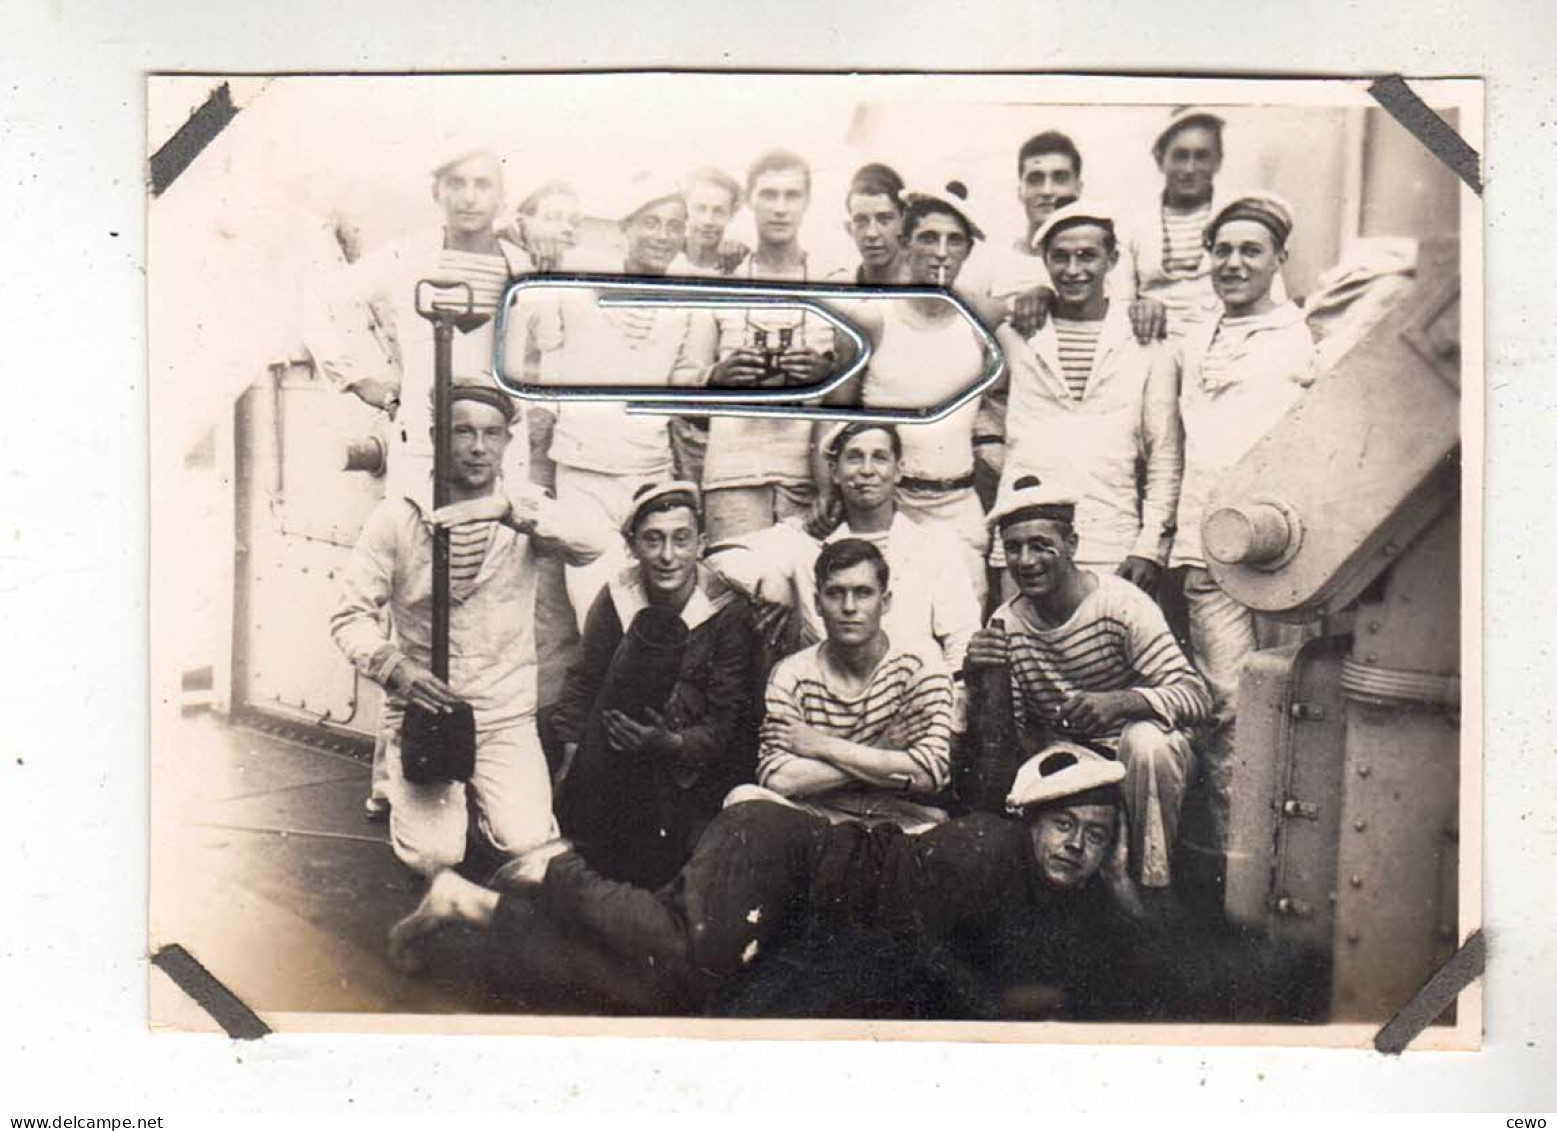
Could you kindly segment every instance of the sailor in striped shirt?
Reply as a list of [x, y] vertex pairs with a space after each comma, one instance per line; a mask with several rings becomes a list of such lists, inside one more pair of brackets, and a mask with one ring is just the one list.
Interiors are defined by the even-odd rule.
[[1185, 438], [1184, 473], [1169, 568], [1182, 568], [1191, 650], [1213, 696], [1213, 723], [1201, 757], [1213, 845], [1223, 849], [1229, 836], [1234, 768], [1233, 733], [1240, 679], [1246, 660], [1269, 630], [1252, 611], [1223, 591], [1208, 569], [1201, 533], [1216, 484], [1293, 409], [1316, 379], [1316, 350], [1301, 308], [1276, 296], [1275, 289], [1295, 220], [1290, 205], [1274, 194], [1262, 192], [1239, 197], [1220, 211], [1209, 226], [1207, 243], [1216, 291], [1223, 308], [1220, 318], [1194, 328], [1181, 342], [1182, 376], [1180, 407]]
[[1114, 750], [1126, 770], [1125, 791], [1132, 875], [1146, 888], [1169, 886], [1169, 863], [1184, 795], [1191, 781], [1195, 757], [1185, 730], [1208, 719], [1211, 699], [1205, 683], [1181, 651], [1156, 604], [1138, 588], [1121, 578], [1076, 568], [1075, 500], [1068, 492], [1028, 476], [1016, 481], [990, 513], [1020, 595], [1000, 608], [969, 645], [969, 664], [1004, 664], [1010, 667], [1017, 726], [1040, 746], [1058, 736]]
[[[533, 848], [556, 835], [547, 762], [537, 732], [537, 662], [534, 611], [538, 559], [551, 554], [580, 565], [601, 555], [610, 531], [577, 508], [566, 508], [527, 483], [502, 480], [497, 474], [519, 413], [508, 395], [482, 381], [455, 381], [451, 389], [450, 458], [445, 473], [451, 503], [434, 511], [422, 501], [432, 490], [385, 497], [367, 520], [340, 581], [340, 596], [329, 622], [334, 641], [357, 670], [387, 691], [383, 720], [391, 841], [397, 858], [428, 877], [460, 863], [467, 853], [469, 798], [483, 839], [505, 856]], [[477, 749], [474, 770], [468, 782], [416, 783], [406, 780], [402, 767], [401, 727], [408, 702], [435, 713], [449, 710], [466, 701], [474, 713]], [[451, 548], [448, 678], [433, 674], [432, 607], [434, 531], [438, 526], [450, 530]]]
[[[728, 225], [742, 206], [743, 194], [739, 183], [722, 169], [705, 167], [694, 170], [681, 182], [689, 218], [683, 251], [672, 261], [666, 273], [673, 277], [730, 277], [749, 257], [752, 249], [739, 240], [726, 237]], [[701, 484], [708, 443], [709, 417], [700, 414], [671, 417], [668, 424], [678, 478]]]
[[1153, 144], [1153, 156], [1163, 176], [1163, 191], [1151, 212], [1142, 216], [1128, 242], [1127, 257], [1132, 265], [1138, 296], [1155, 298], [1166, 305], [1168, 332], [1176, 339], [1191, 324], [1211, 316], [1216, 305], [1203, 244], [1204, 231], [1214, 212], [1214, 180], [1222, 164], [1222, 117], [1203, 108], [1187, 107], [1176, 110]]
[[[510, 327], [511, 349], [518, 355], [517, 338], [540, 349], [540, 383], [552, 386], [600, 384], [695, 386], [703, 383], [714, 358], [716, 327], [705, 311], [659, 307], [602, 307], [596, 291], [575, 289], [540, 293]], [[594, 510], [611, 527], [621, 529], [631, 512], [636, 491], [675, 478], [671, 434], [665, 417], [629, 413], [624, 403], [563, 402], [532, 410], [553, 419], [548, 455], [555, 467], [555, 495], [563, 504]], [[618, 270], [630, 277], [661, 277], [680, 250], [687, 230], [687, 209], [679, 184], [650, 175], [624, 178], [618, 188], [618, 209], [625, 248]], [[631, 563], [625, 539], [591, 565], [568, 571], [565, 586], [581, 633], [592, 602], [610, 577]]]
[[1165, 343], [1138, 340], [1123, 302], [1108, 295], [1107, 282], [1115, 274], [1119, 251], [1113, 210], [1082, 200], [1056, 209], [1037, 236], [1057, 292], [1053, 322], [1024, 340], [1011, 326], [995, 332], [1011, 367], [1004, 487], [1029, 474], [1044, 479], [1058, 473], [1077, 494], [1077, 563], [1101, 573], [1117, 573], [1153, 594], [1168, 556], [1182, 472], [1181, 430], [1177, 416], [1178, 376], [1174, 355]]
[[943, 810], [912, 799], [937, 795], [949, 782], [953, 682], [933, 641], [891, 641], [880, 625], [890, 603], [888, 563], [878, 548], [859, 538], [828, 543], [816, 561], [817, 602], [828, 633], [826, 641], [781, 660], [769, 677], [757, 768], [758, 787], [737, 787], [725, 805], [758, 798], [783, 800], [835, 822], [851, 820], [872, 824], [895, 824], [909, 832], [921, 832], [947, 819]]
[[[382, 410], [392, 420], [385, 497], [426, 490], [432, 469], [431, 412], [434, 357], [432, 323], [417, 312], [417, 284], [427, 278], [469, 284], [473, 309], [458, 319], [450, 356], [453, 376], [492, 384], [493, 324], [499, 298], [510, 279], [532, 272], [531, 258], [493, 229], [504, 200], [503, 162], [488, 149], [475, 149], [451, 157], [432, 170], [432, 195], [443, 215], [440, 227], [412, 232], [319, 279], [304, 308], [304, 338], [322, 376], [333, 385]], [[511, 445], [501, 471], [511, 486], [529, 478], [525, 445]], [[379, 333], [367, 334], [369, 324], [378, 324]]]
[[1102, 324], [1101, 319], [1079, 320], [1056, 316], [1054, 324], [1062, 375], [1067, 391], [1073, 400], [1081, 400], [1086, 390], [1096, 354]]

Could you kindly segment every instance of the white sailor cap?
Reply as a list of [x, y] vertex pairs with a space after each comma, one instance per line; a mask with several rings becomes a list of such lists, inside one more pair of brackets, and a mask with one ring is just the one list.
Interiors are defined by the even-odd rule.
[[1226, 123], [1221, 115], [1204, 106], [1178, 106], [1170, 112], [1168, 121], [1154, 138], [1152, 149], [1153, 155], [1160, 158], [1172, 136], [1182, 129], [1195, 125], [1209, 125], [1219, 133]]
[[1117, 788], [1126, 776], [1125, 768], [1116, 760], [1075, 742], [1059, 741], [1050, 744], [1023, 764], [1018, 770], [1006, 800], [1006, 811], [1014, 814], [1062, 800], [1074, 805], [1087, 804], [1121, 804], [1122, 798]]
[[634, 529], [645, 512], [654, 504], [673, 497], [677, 505], [685, 505], [691, 508], [695, 514], [701, 514], [701, 494], [697, 484], [689, 480], [672, 480], [667, 482], [646, 484], [639, 487], [632, 498], [631, 508], [623, 525], [622, 532], [624, 538], [631, 539]]
[[958, 179], [949, 179], [941, 189], [912, 189], [903, 193], [902, 198], [906, 210], [911, 213], [917, 208], [923, 208], [933, 205], [949, 211], [959, 217], [967, 228], [970, 238], [977, 240], [984, 240], [984, 234], [970, 214], [968, 208], [969, 191], [966, 183]]
[[631, 175], [612, 192], [614, 204], [606, 214], [624, 221], [630, 219], [648, 207], [669, 199], [684, 200], [684, 185], [675, 178], [656, 172], [645, 170]]
[[501, 173], [505, 164], [503, 159], [490, 145], [467, 138], [450, 139], [438, 153], [431, 174], [435, 182], [440, 180], [458, 166], [470, 160], [480, 158], [489, 160], [495, 164]]
[[1055, 479], [1041, 480], [1036, 474], [1019, 477], [998, 493], [994, 504], [986, 519], [986, 524], [993, 529], [1000, 529], [1012, 523], [1037, 519], [1046, 519], [1073, 524], [1078, 497], [1076, 492]]
[[1040, 253], [1049, 238], [1065, 228], [1081, 224], [1092, 224], [1104, 227], [1111, 233], [1115, 233], [1116, 211], [1106, 202], [1095, 199], [1078, 199], [1055, 209], [1035, 233], [1029, 245]]

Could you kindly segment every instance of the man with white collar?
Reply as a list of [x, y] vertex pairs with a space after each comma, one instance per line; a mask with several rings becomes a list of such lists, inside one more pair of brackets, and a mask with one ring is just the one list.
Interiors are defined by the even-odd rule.
[[[385, 412], [392, 420], [386, 487], [389, 498], [427, 486], [432, 463], [430, 407], [434, 360], [432, 323], [416, 313], [416, 284], [423, 279], [457, 280], [470, 284], [475, 310], [453, 335], [453, 373], [458, 378], [491, 382], [493, 319], [498, 301], [509, 281], [534, 269], [529, 255], [493, 230], [504, 202], [504, 165], [493, 152], [482, 147], [455, 155], [432, 169], [431, 196], [442, 212], [442, 225], [396, 239], [322, 282], [306, 305], [305, 339], [322, 374], [331, 382]], [[501, 472], [512, 483], [527, 478], [527, 449], [523, 444], [510, 446]], [[379, 320], [387, 338], [378, 342], [365, 328]]]
[[[673, 481], [641, 487], [623, 529], [635, 560], [606, 582], [588, 612], [579, 656], [569, 672], [552, 722], [566, 761], [557, 778], [557, 812], [562, 831], [601, 875], [653, 887], [670, 879], [686, 860], [702, 830], [733, 785], [752, 780], [756, 745], [755, 634], [747, 603], [699, 558], [704, 545], [700, 501], [695, 483]], [[654, 672], [648, 666], [668, 662], [656, 650], [625, 643], [630, 634], [645, 634], [658, 613], [674, 615], [686, 629], [676, 671]], [[669, 686], [662, 703], [644, 707], [639, 715], [607, 701], [610, 687]]]
[[1045, 481], [1061, 477], [1078, 490], [1076, 563], [1080, 568], [1123, 575], [1149, 593], [1155, 592], [1171, 546], [1183, 461], [1177, 401], [1178, 373], [1173, 355], [1166, 343], [1138, 341], [1125, 302], [1109, 298], [1107, 282], [1120, 257], [1112, 209], [1081, 200], [1054, 210], [1035, 236], [1057, 296], [1051, 319], [1025, 341], [1009, 324], [995, 332], [1010, 366], [1004, 487], [1029, 474]]
[[[1058, 130], [1046, 130], [1025, 140], [1017, 155], [1017, 196], [1024, 210], [1024, 233], [1008, 246], [989, 246], [969, 265], [967, 286], [980, 302], [980, 313], [991, 326], [1004, 319], [1009, 332], [1026, 339], [1045, 326], [1056, 301], [1055, 287], [1045, 261], [1041, 235], [1053, 214], [1083, 196], [1083, 159], [1072, 138]], [[980, 494], [986, 507], [993, 504], [997, 484], [1005, 474], [1013, 441], [1008, 435], [1009, 376], [986, 396], [975, 426], [975, 444], [979, 456]], [[1131, 271], [1112, 271], [1104, 282], [1104, 294], [1116, 303], [1115, 315], [1127, 317], [1136, 339], [1145, 345], [1165, 336], [1166, 310], [1154, 297], [1136, 297]]]
[[1037, 744], [1059, 735], [1112, 748], [1124, 768], [1132, 875], [1146, 888], [1167, 888], [1181, 805], [1196, 761], [1186, 732], [1209, 717], [1210, 697], [1204, 681], [1185, 658], [1154, 600], [1121, 578], [1077, 567], [1076, 495], [1054, 483], [1023, 476], [1010, 485], [989, 515], [1020, 595], [1003, 605], [969, 643], [968, 664], [1005, 665], [1010, 668], [1017, 727]]
[[1301, 308], [1272, 294], [1293, 226], [1292, 208], [1276, 194], [1260, 193], [1236, 199], [1218, 212], [1206, 229], [1206, 253], [1221, 309], [1220, 316], [1191, 328], [1182, 341], [1183, 374], [1180, 407], [1185, 435], [1184, 472], [1171, 565], [1185, 568], [1184, 585], [1193, 655], [1214, 696], [1214, 731], [1205, 762], [1214, 837], [1224, 845], [1232, 774], [1232, 725], [1243, 662], [1257, 646], [1255, 614], [1225, 594], [1207, 570], [1200, 535], [1207, 499], [1218, 478], [1270, 431], [1315, 380], [1318, 368], [1317, 352]]
[[931, 639], [938, 645], [949, 671], [960, 670], [969, 637], [978, 628], [980, 612], [964, 555], [956, 544], [911, 521], [898, 506], [896, 488], [901, 478], [902, 443], [894, 426], [862, 422], [836, 426], [823, 443], [839, 507], [830, 527], [821, 530], [798, 515], [764, 530], [711, 547], [709, 561], [727, 579], [758, 601], [787, 608], [794, 622], [793, 651], [824, 639], [824, 628], [817, 605], [813, 568], [825, 544], [846, 538], [861, 538], [878, 546], [892, 570], [894, 596], [883, 626], [896, 639]]
[[[485, 888], [448, 871], [388, 937], [391, 962], [407, 971], [423, 968], [429, 938], [451, 924], [484, 932], [493, 976], [530, 1008], [568, 1011], [582, 1006], [653, 1013], [704, 1014], [770, 957], [813, 992], [808, 999], [815, 1011], [900, 1011], [905, 987], [919, 988], [922, 978], [955, 984], [958, 992], [936, 994], [943, 1016], [991, 1018], [1088, 1014], [1119, 999], [1148, 1000], [1155, 983], [1139, 983], [1128, 965], [1148, 927], [1131, 915], [1132, 893], [1122, 868], [1121, 765], [1077, 743], [1052, 744], [1021, 766], [1007, 801], [1007, 816], [974, 813], [911, 837], [890, 826], [832, 823], [783, 803], [756, 799], [731, 803], [711, 824], [679, 876], [656, 892], [604, 880], [560, 843], [507, 867]], [[828, 986], [817, 987], [817, 972], [831, 967]]]
[[[467, 846], [466, 785], [458, 783], [414, 784], [404, 779], [399, 725], [408, 702], [438, 713], [468, 701], [474, 711], [477, 746], [475, 769], [469, 783], [484, 836], [498, 851], [509, 855], [536, 847], [555, 834], [546, 761], [536, 731], [536, 660], [533, 621], [538, 553], [559, 553], [575, 564], [594, 559], [605, 546], [607, 532], [529, 484], [500, 480], [498, 473], [517, 413], [509, 396], [485, 383], [456, 382], [451, 392], [450, 467], [445, 471], [452, 503], [434, 512], [426, 502], [432, 487], [386, 497], [368, 518], [342, 580], [340, 600], [330, 622], [336, 644], [360, 672], [386, 689], [391, 841], [399, 859], [427, 876], [462, 863]], [[450, 669], [447, 683], [431, 674], [432, 561], [434, 526], [450, 529]]]

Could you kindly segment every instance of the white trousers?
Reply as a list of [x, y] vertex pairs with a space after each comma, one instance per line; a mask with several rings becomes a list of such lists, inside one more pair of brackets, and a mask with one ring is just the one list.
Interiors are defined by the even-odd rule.
[[[533, 717], [512, 725], [478, 733], [475, 769], [468, 786], [473, 792], [481, 831], [497, 850], [512, 857], [558, 836], [552, 805], [550, 776]], [[411, 784], [403, 778], [399, 726], [395, 727], [387, 752], [391, 840], [397, 857], [412, 869], [429, 876], [459, 864], [465, 857], [467, 831], [467, 783]]]

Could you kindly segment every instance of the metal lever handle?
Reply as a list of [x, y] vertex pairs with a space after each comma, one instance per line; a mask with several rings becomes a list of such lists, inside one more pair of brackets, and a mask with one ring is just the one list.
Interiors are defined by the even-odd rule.
[[[473, 290], [469, 283], [458, 280], [423, 279], [417, 282], [414, 293], [414, 302], [417, 313], [428, 320], [436, 322], [452, 322], [456, 319], [475, 313], [475, 298]], [[463, 293], [462, 301], [447, 297]]]

